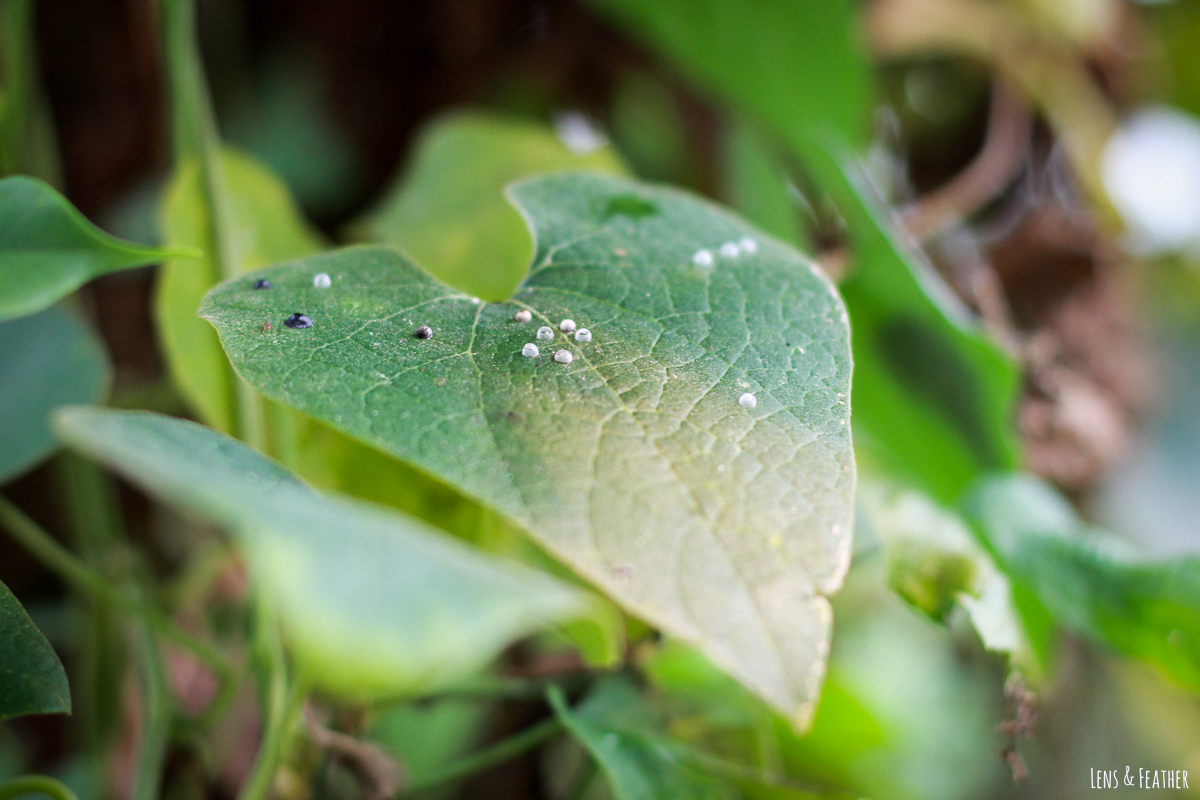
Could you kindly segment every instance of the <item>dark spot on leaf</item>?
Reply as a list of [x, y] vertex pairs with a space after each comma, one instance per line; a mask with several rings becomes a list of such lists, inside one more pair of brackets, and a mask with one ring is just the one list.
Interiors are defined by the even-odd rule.
[[970, 368], [949, 344], [919, 320], [909, 317], [898, 317], [881, 325], [876, 334], [876, 340], [886, 366], [893, 376], [910, 393], [942, 414], [957, 431], [982, 467], [997, 467], [1002, 465], [1002, 457], [988, 431], [981, 407], [982, 398], [980, 388]]
[[296, 329], [305, 329], [313, 326], [313, 321], [306, 315], [297, 312], [286, 318], [284, 322], [285, 327]]
[[416, 330], [414, 335], [416, 339], [425, 340], [430, 339], [433, 335], [433, 330], [429, 326], [423, 325]]
[[265, 279], [258, 279], [253, 285], [254, 290], [260, 290], [269, 289], [273, 288], [273, 284], [269, 280]]
[[618, 215], [624, 215], [636, 219], [660, 213], [658, 207], [653, 203], [634, 194], [624, 194], [611, 197], [603, 213], [604, 218], [608, 219]]

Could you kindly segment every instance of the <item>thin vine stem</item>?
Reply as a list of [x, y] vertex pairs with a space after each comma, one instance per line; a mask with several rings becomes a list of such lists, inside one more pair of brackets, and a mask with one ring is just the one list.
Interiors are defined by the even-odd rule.
[[256, 636], [267, 671], [265, 694], [263, 700], [265, 723], [262, 738], [249, 776], [238, 796], [238, 800], [265, 800], [269, 797], [274, 779], [291, 734], [295, 729], [311, 684], [302, 669], [297, 669], [289, 681], [288, 669], [274, 614], [265, 600], [259, 597], [257, 604], [258, 615]]
[[[200, 172], [209, 227], [209, 255], [222, 279], [230, 279], [243, 273], [234, 232], [234, 215], [222, 161], [220, 141], [195, 30], [195, 8], [192, 0], [161, 0], [164, 54], [171, 106], [173, 150], [177, 165], [195, 163]], [[264, 404], [257, 392], [230, 370], [239, 437], [257, 449], [265, 450], [267, 442]]]
[[28, 775], [14, 778], [0, 783], [0, 800], [7, 800], [28, 794], [39, 793], [58, 800], [78, 800], [74, 792], [67, 786], [61, 782], [48, 776], [38, 775]]
[[143, 721], [132, 800], [155, 800], [159, 797], [168, 742], [171, 731], [172, 713], [174, 704], [156, 635], [152, 628], [143, 621], [139, 628], [137, 645], [138, 659], [143, 685]]

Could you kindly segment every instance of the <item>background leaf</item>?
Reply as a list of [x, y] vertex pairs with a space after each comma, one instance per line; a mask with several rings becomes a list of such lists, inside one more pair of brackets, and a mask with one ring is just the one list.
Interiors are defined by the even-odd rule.
[[171, 255], [169, 251], [120, 240], [105, 233], [93, 225], [65, 199], [46, 183], [26, 175], [0, 179], [0, 320], [32, 314], [44, 309], [93, 278], [110, 272], [159, 262]]
[[[234, 430], [234, 379], [212, 328], [195, 314], [205, 293], [222, 279], [216, 261], [201, 172], [197, 163], [185, 161], [177, 170], [165, 198], [163, 212], [163, 238], [168, 246], [198, 248], [202, 256], [171, 259], [160, 272], [155, 312], [164, 353], [176, 383], [203, 420], [222, 431]], [[273, 263], [312, 254], [323, 248], [319, 236], [306, 225], [283, 183], [263, 165], [230, 149], [220, 154], [234, 225], [231, 233], [239, 267], [246, 273]]]
[[66, 675], [58, 656], [40, 631], [36, 628], [19, 602], [7, 587], [0, 581], [0, 720], [30, 714], [53, 713], [71, 713], [71, 699]]
[[732, 800], [738, 796], [730, 787], [687, 764], [682, 750], [655, 733], [647, 723], [647, 701], [630, 682], [619, 677], [600, 680], [586, 700], [576, 709], [569, 709], [560, 690], [553, 688], [549, 697], [555, 714], [567, 729], [586, 749], [603, 771], [614, 800], [659, 800], [663, 798], [687, 798], [691, 800]]
[[[801, 256], [709, 204], [682, 193], [599, 176], [558, 175], [523, 183], [513, 193], [537, 233], [535, 265], [513, 303], [485, 304], [439, 284], [393, 250], [355, 247], [264, 272], [277, 288], [254, 292], [249, 278], [228, 282], [209, 294], [202, 313], [216, 325], [235, 369], [262, 392], [404, 459], [518, 521], [544, 546], [639, 616], [704, 648], [713, 659], [793, 719], [805, 720], [816, 697], [830, 633], [826, 594], [837, 590], [847, 565], [854, 471], [848, 427], [849, 357], [845, 314], [831, 285]], [[569, 317], [592, 329], [593, 341], [535, 340], [534, 330]], [[723, 257], [718, 248], [751, 238], [756, 252]], [[308, 315], [312, 328], [290, 329], [281, 324], [292, 312]], [[321, 271], [333, 277], [331, 289], [313, 289], [312, 276]], [[559, 349], [576, 354], [572, 365], [558, 364], [549, 355]], [[543, 345], [538, 358], [521, 357], [524, 343]], [[712, 265], [694, 264], [697, 249], [711, 249]], [[742, 408], [738, 398], [756, 393], [757, 408]], [[535, 321], [518, 323], [514, 312], [528, 308]], [[420, 325], [432, 326], [432, 339], [413, 337]]]
[[979, 531], [1013, 581], [1035, 597], [1059, 624], [1137, 658], [1153, 663], [1188, 689], [1200, 689], [1200, 558], [1188, 557], [1158, 562], [1142, 560], [1128, 543], [1082, 524], [1068, 502], [1052, 488], [1029, 475], [985, 478], [972, 493], [966, 506]]
[[62, 307], [52, 307], [31, 316], [0, 322], [0, 387], [0, 418], [4, 421], [0, 428], [0, 484], [17, 476], [47, 457], [57, 446], [50, 428], [49, 414], [59, 405], [98, 402], [107, 395], [110, 381], [109, 367], [104, 346], [77, 315]]
[[255, 582], [273, 600], [293, 653], [307, 665], [315, 681], [324, 689], [357, 699], [427, 690], [447, 685], [482, 666], [511, 641], [551, 624], [590, 614], [593, 608], [586, 595], [521, 565], [491, 558], [411, 518], [366, 504], [318, 494], [287, 471], [236, 440], [200, 425], [151, 413], [73, 407], [59, 413], [56, 430], [72, 446], [100, 460], [169, 503], [235, 532], [246, 550]]
[[646, 39], [722, 95], [734, 98], [753, 116], [769, 124], [788, 141], [864, 143], [866, 138], [870, 97], [870, 70], [855, 41], [857, 6], [848, 0], [798, 0], [782, 3], [771, 0], [592, 0], [592, 4], [616, 15], [636, 37]]
[[543, 125], [478, 113], [456, 113], [430, 123], [416, 145], [412, 161], [401, 180], [358, 227], [371, 240], [397, 246], [438, 279], [466, 293], [489, 300], [507, 300], [526, 273], [534, 250], [527, 227], [515, 209], [503, 199], [503, 188], [517, 179], [562, 170], [585, 170], [617, 174], [625, 170], [612, 149], [604, 147], [585, 153], [575, 153]]

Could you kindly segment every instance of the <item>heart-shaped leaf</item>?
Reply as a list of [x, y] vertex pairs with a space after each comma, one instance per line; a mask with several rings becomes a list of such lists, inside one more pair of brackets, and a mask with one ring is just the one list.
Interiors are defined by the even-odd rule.
[[104, 346], [77, 315], [62, 307], [52, 307], [30, 316], [0, 322], [0, 420], [0, 484], [20, 474], [51, 454], [57, 448], [48, 416], [58, 405], [98, 402], [107, 394], [110, 375]]
[[[275, 603], [291, 648], [322, 688], [356, 699], [429, 690], [447, 685], [484, 665], [511, 641], [552, 624], [589, 617], [595, 606], [586, 594], [519, 564], [490, 557], [413, 519], [371, 505], [317, 493], [286, 470], [240, 442], [209, 428], [157, 414], [76, 407], [60, 411], [55, 427], [65, 442], [109, 465], [169, 503], [237, 533], [248, 554], [255, 582]], [[597, 625], [613, 624], [612, 620], [592, 618]]]
[[0, 320], [31, 314], [44, 309], [93, 278], [110, 272], [159, 262], [171, 255], [170, 251], [125, 241], [109, 235], [94, 226], [64, 198], [46, 183], [26, 176], [15, 176], [0, 180]]
[[[824, 595], [838, 590], [848, 564], [854, 469], [848, 421], [850, 362], [846, 313], [832, 286], [811, 263], [731, 215], [685, 193], [595, 175], [567, 174], [531, 180], [510, 191], [536, 234], [534, 265], [513, 302], [487, 304], [440, 284], [394, 250], [353, 247], [266, 271], [276, 289], [255, 292], [250, 279], [232, 280], [211, 291], [203, 305], [238, 373], [259, 390], [424, 469], [519, 522], [544, 546], [639, 616], [703, 648], [719, 665], [801, 724], [812, 711], [828, 650], [831, 611]], [[590, 342], [558, 330], [568, 317], [591, 332]], [[313, 287], [318, 273], [330, 275], [331, 287]]]
[[0, 720], [23, 715], [45, 713], [71, 713], [71, 702], [66, 674], [56, 653], [30, 619], [18, 600], [4, 584], [0, 581]]

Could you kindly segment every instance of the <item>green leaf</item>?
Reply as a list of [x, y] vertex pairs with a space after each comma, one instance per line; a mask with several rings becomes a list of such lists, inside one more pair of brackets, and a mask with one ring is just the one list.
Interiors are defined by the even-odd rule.
[[888, 584], [906, 601], [936, 621], [946, 623], [954, 606], [962, 606], [987, 649], [1010, 655], [1026, 677], [1037, 677], [1042, 669], [1033, 658], [1019, 614], [1014, 604], [1011, 583], [997, 567], [990, 555], [975, 539], [968, 524], [956, 514], [938, 505], [926, 495], [912, 490], [896, 490], [878, 483], [863, 482], [858, 493], [861, 508], [883, 545], [887, 560]]
[[769, 124], [789, 140], [849, 142], [858, 145], [865, 141], [870, 100], [870, 71], [856, 40], [856, 4], [848, 0], [634, 0], [591, 0], [592, 4], [614, 14], [637, 34], [683, 65], [702, 83], [724, 96], [735, 98], [749, 113]]
[[[733, 125], [726, 145], [724, 177], [725, 193], [730, 203], [741, 215], [775, 237], [794, 246], [801, 246], [802, 238], [797, 206], [789, 195], [788, 179], [778, 156], [762, 138], [745, 123]], [[810, 245], [800, 249], [811, 250]]]
[[107, 395], [110, 379], [109, 368], [104, 346], [77, 315], [61, 307], [51, 307], [31, 316], [0, 322], [0, 401], [0, 484], [16, 476], [38, 463], [57, 448], [50, 427], [49, 414], [58, 405], [99, 402]]
[[1050, 613], [1059, 624], [1134, 657], [1153, 663], [1188, 689], [1200, 689], [1200, 558], [1188, 557], [1162, 562], [1145, 560], [1129, 544], [1082, 524], [1068, 502], [1052, 488], [1029, 475], [1015, 475], [983, 479], [967, 501], [968, 513], [1014, 583], [1028, 590]]
[[156, 263], [172, 255], [172, 251], [137, 244], [112, 237], [94, 226], [64, 198], [43, 181], [24, 176], [0, 179], [0, 320], [33, 314], [46, 308], [95, 277], [119, 270]]
[[560, 688], [552, 687], [549, 698], [555, 713], [564, 726], [586, 749], [599, 765], [607, 780], [614, 800], [660, 800], [664, 798], [687, 798], [691, 800], [731, 800], [737, 796], [731, 788], [688, 763], [686, 753], [653, 731], [647, 712], [647, 701], [627, 679], [605, 678], [599, 682], [585, 701], [576, 709], [568, 708]]
[[[225, 432], [234, 430], [234, 379], [214, 331], [195, 314], [205, 293], [223, 278], [214, 255], [216, 251], [201, 172], [197, 163], [186, 160], [177, 170], [164, 200], [163, 231], [165, 243], [175, 248], [199, 248], [202, 256], [172, 259], [162, 268], [154, 308], [163, 349], [176, 384], [204, 421]], [[322, 249], [321, 239], [306, 225], [282, 181], [254, 159], [232, 150], [224, 150], [221, 157], [234, 226], [231, 233], [238, 266], [244, 272], [252, 272], [272, 263], [309, 255]]]
[[504, 201], [503, 188], [513, 181], [533, 175], [564, 170], [583, 170], [622, 174], [625, 168], [609, 147], [582, 154], [572, 152], [543, 125], [476, 113], [456, 113], [432, 122], [418, 141], [413, 159], [403, 177], [359, 226], [369, 239], [399, 247], [435, 277], [464, 292], [488, 300], [507, 300], [526, 273], [534, 250], [527, 227], [515, 209]]
[[854, 259], [851, 274], [841, 287], [854, 328], [856, 446], [865, 456], [893, 474], [915, 482], [942, 502], [955, 503], [974, 478], [987, 471], [1015, 468], [1018, 458], [1011, 420], [1020, 377], [1010, 358], [978, 331], [941, 280], [895, 228], [856, 162], [870, 109], [870, 66], [855, 43], [857, 5], [847, 0], [753, 0], [592, 0], [594, 5], [609, 9], [698, 80], [784, 142], [817, 182], [836, 201], [848, 224]]
[[[398, 253], [380, 248], [353, 248], [312, 258], [266, 272], [278, 288], [255, 293], [246, 278], [225, 283], [208, 295], [201, 313], [213, 322], [237, 371], [258, 390], [415, 465], [522, 524], [537, 541], [640, 617], [692, 643], [793, 720], [806, 720], [817, 694], [828, 645], [830, 614], [825, 595], [836, 591], [847, 568], [854, 473], [848, 421], [850, 363], [845, 314], [834, 289], [810, 262], [719, 209], [683, 193], [600, 176], [557, 175], [522, 183], [511, 192], [536, 232], [535, 265], [513, 302], [484, 304], [438, 283]], [[535, 330], [569, 317], [592, 331], [593, 341], [535, 340]], [[745, 237], [756, 241], [756, 253], [722, 257], [717, 248]], [[290, 330], [281, 323], [293, 312], [308, 315], [312, 328]], [[712, 251], [713, 264], [699, 267], [692, 259], [700, 248]], [[312, 275], [329, 273], [333, 287], [314, 290]], [[556, 349], [575, 354], [569, 366], [550, 359]], [[536, 341], [543, 352], [523, 359], [523, 345]], [[757, 396], [755, 409], [738, 405], [744, 392]], [[413, 337], [420, 325], [433, 327], [431, 340]], [[535, 316], [526, 324], [513, 318], [525, 308]]]
[[33, 623], [18, 600], [4, 584], [0, 581], [0, 720], [24, 715], [50, 713], [71, 713], [71, 700], [66, 674], [57, 655], [49, 643]]
[[533, 570], [488, 556], [409, 517], [366, 504], [316, 493], [286, 470], [240, 442], [203, 426], [156, 414], [77, 407], [59, 412], [56, 428], [66, 443], [108, 464], [166, 502], [235, 532], [246, 550], [256, 585], [272, 599], [293, 654], [306, 664], [319, 687], [355, 699], [431, 690], [448, 685], [481, 667], [511, 641], [550, 625], [592, 613], [589, 597]]

